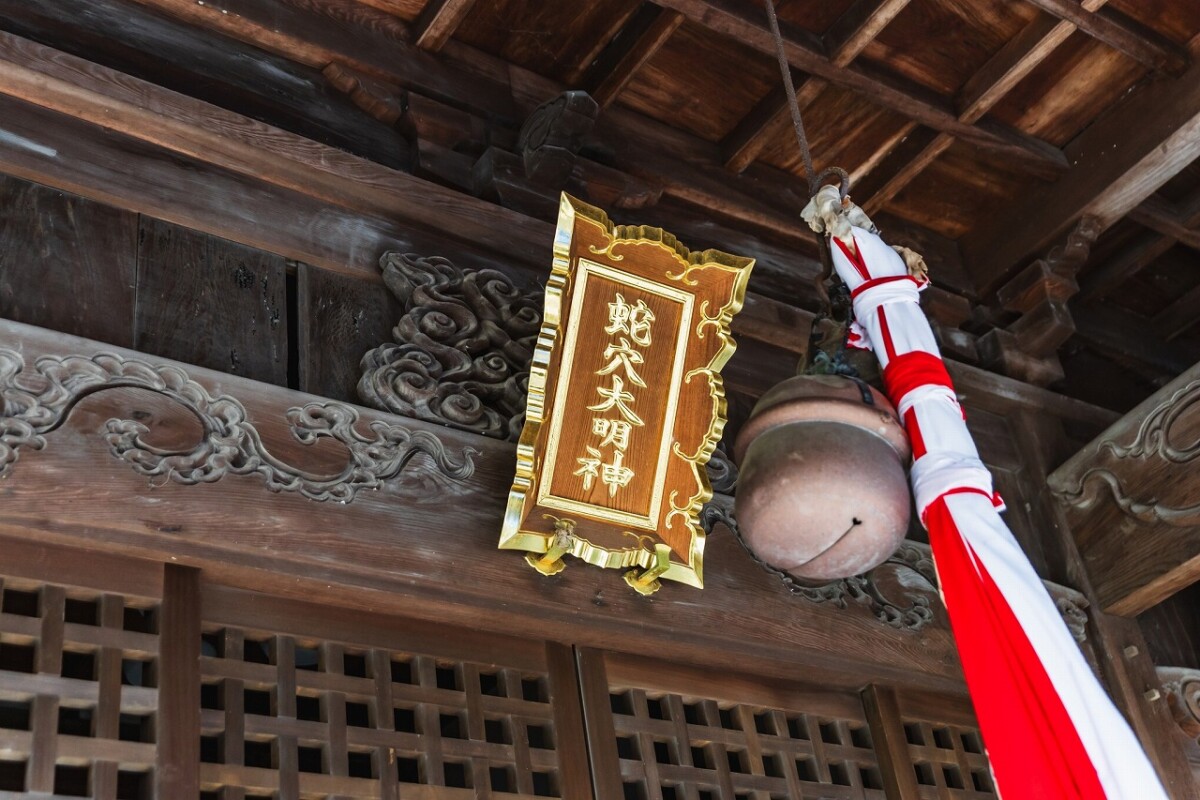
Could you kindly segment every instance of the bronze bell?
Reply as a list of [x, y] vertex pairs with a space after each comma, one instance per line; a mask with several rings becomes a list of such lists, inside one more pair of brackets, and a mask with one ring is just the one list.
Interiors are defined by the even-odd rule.
[[800, 375], [781, 382], [763, 395], [735, 441], [735, 457], [740, 469], [735, 511], [743, 540], [753, 554], [768, 565], [805, 581], [824, 582], [860, 574], [880, 564], [897, 549], [909, 526], [911, 504], [904, 466], [911, 454], [908, 438], [894, 409], [885, 396], [861, 381], [835, 375]]

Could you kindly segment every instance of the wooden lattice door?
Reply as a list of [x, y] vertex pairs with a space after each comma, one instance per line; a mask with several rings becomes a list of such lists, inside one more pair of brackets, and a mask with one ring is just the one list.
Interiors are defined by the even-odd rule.
[[901, 703], [892, 691], [870, 686], [863, 692], [832, 690], [709, 672], [644, 659], [584, 649], [579, 651], [579, 669], [598, 797], [602, 800], [801, 800], [812, 798], [827, 800], [947, 800], [995, 798], [978, 732], [971, 725], [971, 714], [961, 700], [940, 704], [935, 715], [911, 711], [932, 699]]

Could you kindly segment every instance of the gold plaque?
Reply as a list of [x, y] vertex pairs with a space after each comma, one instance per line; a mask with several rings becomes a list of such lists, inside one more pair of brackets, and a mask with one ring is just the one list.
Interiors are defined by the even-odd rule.
[[527, 551], [530, 564], [548, 575], [563, 569], [563, 556], [571, 555], [597, 566], [628, 569], [626, 580], [642, 594], [657, 590], [659, 577], [701, 587], [704, 533], [697, 516], [712, 494], [705, 468], [725, 425], [725, 401], [720, 370], [735, 350], [729, 321], [741, 308], [753, 260], [711, 250], [693, 253], [658, 227], [615, 226], [602, 211], [564, 194], [561, 201], [544, 316], [530, 375], [526, 420], [517, 451], [516, 477], [509, 498], [499, 547]]

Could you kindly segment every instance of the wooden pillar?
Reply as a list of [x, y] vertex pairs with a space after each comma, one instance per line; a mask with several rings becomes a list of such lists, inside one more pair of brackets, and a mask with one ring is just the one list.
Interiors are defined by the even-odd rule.
[[198, 569], [171, 564], [164, 567], [163, 595], [160, 636], [158, 741], [155, 796], [160, 800], [197, 797], [199, 793], [200, 687], [200, 594]]

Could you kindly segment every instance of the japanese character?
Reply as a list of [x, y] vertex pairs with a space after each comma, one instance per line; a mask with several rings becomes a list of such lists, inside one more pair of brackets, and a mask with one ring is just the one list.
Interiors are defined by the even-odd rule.
[[617, 449], [622, 451], [628, 449], [629, 437], [632, 427], [628, 422], [597, 417], [593, 421], [593, 433], [604, 438], [599, 447], [604, 447], [611, 444]]
[[635, 343], [643, 347], [651, 345], [651, 337], [650, 326], [655, 319], [655, 315], [643, 300], [639, 299], [635, 306], [630, 306], [624, 299], [622, 294], [616, 293], [615, 302], [608, 304], [610, 324], [605, 328], [605, 333], [611, 335], [621, 332], [628, 333]]
[[628, 485], [634, 476], [634, 471], [622, 465], [624, 453], [619, 450], [614, 453], [612, 464], [603, 464], [602, 471], [602, 480], [609, 488], [610, 497], [615, 496], [617, 489]]
[[640, 387], [645, 387], [646, 383], [637, 373], [633, 365], [641, 365], [644, 361], [642, 353], [631, 347], [628, 339], [621, 337], [618, 344], [609, 344], [604, 351], [604, 357], [609, 363], [596, 374], [603, 375], [611, 374], [623, 366], [627, 380]]
[[612, 379], [612, 389], [601, 387], [596, 388], [601, 397], [606, 398], [603, 402], [588, 407], [589, 410], [603, 412], [615, 407], [627, 421], [637, 426], [644, 426], [644, 422], [625, 404], [633, 402], [634, 398], [632, 393], [624, 390], [624, 383], [620, 376], [613, 374]]
[[584, 489], [589, 491], [596, 478], [598, 477], [602, 458], [602, 453], [598, 450], [589, 446], [586, 449], [591, 457], [580, 457], [577, 460], [581, 467], [572, 474], [582, 476]]

